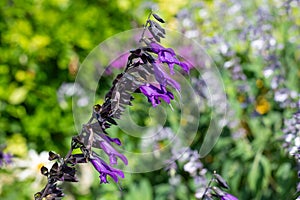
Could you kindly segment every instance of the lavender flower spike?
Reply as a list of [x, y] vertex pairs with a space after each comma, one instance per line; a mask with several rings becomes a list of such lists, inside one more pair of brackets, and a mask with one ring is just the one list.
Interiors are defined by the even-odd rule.
[[166, 90], [165, 86], [161, 85], [159, 86], [161, 87], [160, 89], [151, 84], [147, 84], [139, 87], [140, 91], [146, 96], [147, 96], [149, 102], [151, 102], [153, 107], [155, 107], [161, 103], [159, 102], [161, 102], [159, 98], [163, 99], [165, 102], [169, 104], [172, 98], [173, 99], [174, 99], [174, 95], [170, 92]]
[[220, 198], [220, 200], [237, 200], [239, 199], [234, 196], [228, 193], [225, 194], [225, 195]]
[[94, 158], [90, 158], [90, 161], [93, 165], [95, 169], [99, 172], [100, 184], [104, 183], [108, 183], [107, 179], [107, 175], [111, 176], [115, 182], [118, 182], [118, 177], [124, 178], [124, 174], [121, 170], [115, 169], [111, 167], [107, 164], [100, 158], [97, 156], [92, 157]]
[[160, 62], [169, 64], [170, 72], [172, 74], [176, 73], [174, 71], [174, 64], [181, 66], [181, 67], [184, 71], [188, 73], [189, 72], [189, 68], [187, 64], [183, 62], [180, 62], [176, 57], [176, 55], [173, 49], [169, 48], [165, 48], [162, 46], [154, 42], [151, 42], [150, 45], [151, 50], [158, 55], [158, 58]]

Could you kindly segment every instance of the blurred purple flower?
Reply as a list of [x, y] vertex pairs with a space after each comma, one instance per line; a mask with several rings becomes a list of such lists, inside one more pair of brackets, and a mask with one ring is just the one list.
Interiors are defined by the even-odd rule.
[[151, 50], [158, 55], [158, 58], [160, 62], [169, 64], [170, 72], [172, 74], [176, 73], [174, 71], [174, 64], [181, 66], [181, 67], [184, 71], [188, 73], [189, 72], [189, 68], [187, 64], [183, 62], [180, 62], [176, 57], [176, 55], [173, 49], [169, 48], [166, 48], [154, 42], [150, 43]]
[[159, 98], [163, 99], [165, 102], [169, 104], [171, 99], [174, 99], [174, 95], [170, 92], [166, 90], [165, 86], [164, 86], [160, 84], [160, 88], [155, 87], [154, 85], [146, 83], [148, 84], [139, 87], [140, 91], [146, 96], [147, 96], [149, 102], [151, 102], [153, 107], [155, 107], [161, 103], [159, 102], [161, 102]]
[[108, 183], [107, 179], [107, 175], [111, 176], [115, 182], [118, 182], [118, 177], [124, 178], [124, 174], [121, 170], [115, 169], [111, 167], [107, 164], [100, 158], [98, 156], [94, 156], [94, 157], [90, 159], [90, 161], [93, 165], [94, 167], [100, 174], [99, 179], [100, 177], [100, 183]]
[[189, 69], [194, 68], [195, 65], [196, 67], [196, 65], [200, 67], [203, 65], [202, 60], [196, 58], [196, 57], [193, 53], [193, 46], [184, 46], [180, 48], [179, 49], [179, 55], [185, 59], [185, 63], [186, 63]]
[[227, 193], [219, 199], [224, 200], [237, 200], [239, 199], [234, 196], [230, 194]]
[[12, 163], [12, 155], [9, 153], [4, 153], [0, 151], [0, 169], [4, 164], [8, 164]]
[[121, 54], [119, 57], [112, 61], [109, 65], [105, 70], [105, 74], [110, 75], [112, 74], [112, 70], [115, 69], [120, 69], [125, 68], [128, 58], [129, 54], [129, 52], [124, 52], [126, 53]]

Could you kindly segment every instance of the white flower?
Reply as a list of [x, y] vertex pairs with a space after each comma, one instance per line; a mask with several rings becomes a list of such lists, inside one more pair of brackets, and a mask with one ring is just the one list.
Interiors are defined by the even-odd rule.
[[28, 155], [26, 159], [15, 159], [14, 162], [14, 167], [18, 169], [20, 169], [16, 174], [17, 178], [22, 181], [29, 179], [34, 179], [34, 181], [31, 186], [33, 190], [35, 190], [41, 187], [42, 180], [46, 178], [41, 174], [41, 170], [42, 166], [46, 166], [49, 170], [54, 162], [49, 161], [48, 158], [48, 152], [43, 151], [39, 154], [34, 150], [29, 150]]

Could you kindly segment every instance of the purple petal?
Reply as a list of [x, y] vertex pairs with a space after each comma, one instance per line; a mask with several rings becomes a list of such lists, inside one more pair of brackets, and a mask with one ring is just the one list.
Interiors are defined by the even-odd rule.
[[177, 59], [176, 55], [173, 49], [169, 48], [165, 48], [162, 46], [154, 42], [150, 43], [151, 50], [158, 55], [159, 62], [166, 63], [169, 65], [171, 75], [172, 74], [174, 74], [174, 64], [176, 64], [180, 66], [184, 71], [188, 73], [189, 71], [189, 67], [187, 63], [181, 62]]
[[116, 160], [116, 156], [120, 158], [124, 163], [126, 166], [128, 163], [128, 161], [126, 157], [122, 154], [115, 150], [109, 143], [105, 141], [101, 141], [100, 144], [100, 146], [107, 155], [109, 155], [112, 166], [113, 164], [117, 164]]
[[107, 174], [103, 173], [102, 172], [99, 176], [101, 185], [103, 182], [104, 184], [108, 183], [107, 178]]
[[100, 174], [99, 179], [100, 177], [100, 183], [108, 183], [107, 179], [107, 175], [111, 176], [115, 182], [118, 182], [118, 177], [124, 178], [124, 174], [121, 170], [115, 169], [106, 164], [102, 159], [96, 156], [94, 157], [96, 158], [90, 159], [90, 161], [94, 167]]
[[112, 165], [116, 165], [117, 163], [117, 157], [113, 155], [111, 155], [110, 157], [109, 155], [110, 161], [111, 166]]
[[159, 56], [159, 60], [164, 63], [170, 64], [172, 63], [179, 64], [180, 62], [175, 56], [175, 54], [173, 54], [169, 51], [160, 51], [158, 55]]
[[174, 97], [172, 93], [166, 90], [165, 86], [161, 85], [159, 86], [161, 87], [160, 89], [156, 87], [155, 86], [150, 84], [145, 84], [147, 85], [140, 86], [140, 89], [142, 93], [146, 96], [147, 96], [149, 102], [151, 102], [153, 107], [155, 107], [162, 102], [158, 99], [160, 98], [162, 99], [169, 104], [171, 99], [174, 99]]
[[[188, 69], [194, 68], [194, 66], [201, 64], [201, 61], [194, 56], [192, 51], [193, 47], [191, 46], [184, 46], [178, 49], [179, 55], [185, 59], [185, 63], [188, 67]], [[187, 73], [189, 70], [188, 71], [184, 69]]]
[[121, 145], [121, 141], [117, 138], [112, 138], [105, 134], [101, 134], [103, 133], [99, 134], [105, 141], [109, 142], [113, 142], [118, 145], [120, 146]]
[[109, 66], [111, 66], [111, 67], [119, 69], [125, 67], [126, 65], [129, 54], [129, 52], [125, 52], [116, 59], [111, 62]]
[[228, 194], [226, 194], [220, 198], [222, 199], [220, 200], [238, 200], [238, 198], [236, 198], [236, 197], [232, 195], [227, 193]]
[[189, 69], [190, 69], [188, 65], [189, 64], [187, 64], [184, 62], [180, 62], [179, 67], [180, 65], [185, 72], [189, 73]]
[[153, 42], [149, 44], [151, 45], [150, 46], [151, 48], [154, 53], [159, 53], [157, 52], [161, 51], [166, 49], [157, 43]]
[[161, 84], [165, 86], [167, 85], [165, 84], [167, 84], [178, 90], [180, 90], [180, 86], [179, 83], [178, 83], [169, 76], [158, 64], [154, 63], [153, 62], [154, 73], [157, 81]]

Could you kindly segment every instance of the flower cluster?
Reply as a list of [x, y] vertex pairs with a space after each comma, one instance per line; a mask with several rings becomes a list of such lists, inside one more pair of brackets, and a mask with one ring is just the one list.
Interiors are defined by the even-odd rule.
[[[184, 147], [181, 141], [172, 130], [171, 128], [167, 127], [157, 127], [154, 129], [150, 129], [148, 133], [149, 135], [153, 135], [153, 132], [157, 133], [152, 137], [151, 142], [147, 141], [143, 141], [142, 146], [143, 149], [149, 149], [155, 151], [161, 148], [159, 144], [172, 140], [172, 145], [170, 148], [170, 153], [171, 155], [169, 159], [165, 161], [166, 165], [165, 169], [170, 175], [169, 179], [169, 183], [173, 190], [177, 189], [186, 177], [186, 175], [181, 175], [180, 171], [183, 170], [185, 174], [187, 173], [192, 179], [194, 183], [195, 191], [195, 195], [196, 199], [212, 199], [212, 196], [222, 200], [237, 200], [236, 197], [223, 190], [229, 189], [227, 182], [218, 174], [214, 173], [212, 179], [210, 180], [207, 179], [208, 171], [204, 166], [205, 165], [201, 162], [199, 152], [188, 147]], [[218, 186], [210, 186], [214, 181]]]
[[[174, 66], [176, 65], [180, 67], [187, 73], [189, 72], [189, 68], [187, 63], [182, 62], [178, 59], [174, 50], [170, 48], [166, 48], [159, 44], [161, 38], [165, 38], [165, 31], [156, 21], [150, 20], [150, 15], [149, 15], [144, 31], [147, 27], [153, 38], [144, 38], [144, 32], [141, 39], [147, 46], [140, 49], [135, 50], [135, 58], [139, 58], [135, 63], [135, 64], [139, 63], [146, 67], [150, 68], [149, 70], [153, 72], [155, 77], [156, 83], [151, 83], [147, 82], [141, 85], [139, 89], [148, 99], [148, 101], [152, 103], [153, 107], [155, 107], [161, 103], [161, 99], [170, 105], [170, 101], [175, 98], [174, 97], [173, 93], [167, 90], [167, 86], [170, 86], [175, 89], [179, 91], [180, 87], [179, 83], [174, 80], [170, 76], [165, 70], [163, 64], [167, 64], [171, 75], [175, 75]], [[164, 23], [164, 20], [157, 15], [153, 14], [154, 18], [160, 23]]]
[[[148, 58], [148, 62], [143, 62], [144, 65], [148, 63], [150, 64], [151, 70], [153, 70], [156, 81], [155, 83], [145, 83], [139, 87], [140, 91], [148, 98], [148, 101], [152, 103], [153, 107], [155, 107], [161, 103], [161, 99], [165, 101], [166, 103], [170, 104], [170, 102], [174, 97], [173, 93], [167, 90], [167, 86], [170, 86], [175, 89], [179, 91], [180, 87], [179, 83], [174, 80], [170, 76], [165, 70], [163, 64], [165, 63], [168, 65], [171, 75], [175, 74], [174, 65], [180, 66], [184, 71], [188, 73], [189, 69], [186, 63], [179, 61], [173, 49], [164, 47], [157, 43], [153, 41], [147, 44], [147, 48], [143, 48], [144, 53], [141, 53], [140, 56], [146, 55]], [[150, 53], [156, 54], [157, 58], [153, 57]]]
[[96, 157], [90, 159], [90, 161], [93, 165], [94, 167], [100, 174], [99, 179], [100, 177], [100, 183], [108, 183], [107, 179], [107, 175], [111, 176], [115, 182], [118, 182], [118, 177], [124, 178], [124, 175], [122, 171], [117, 169], [115, 169], [110, 166], [104, 161], [99, 157], [98, 156], [94, 156]]
[[288, 152], [288, 153], [296, 158], [298, 158], [298, 153], [300, 146], [300, 109], [298, 112], [294, 113], [291, 119], [289, 119], [285, 120], [285, 125], [283, 130], [284, 134], [283, 139], [284, 137], [284, 147]]
[[[168, 85], [179, 91], [180, 87], [179, 83], [172, 79], [168, 73], [163, 69], [165, 68], [161, 65], [165, 63], [168, 65], [171, 75], [175, 74], [174, 67], [175, 64], [181, 67], [184, 71], [188, 73], [189, 71], [188, 65], [184, 62], [179, 61], [176, 56], [174, 50], [170, 48], [166, 48], [155, 42], [150, 42], [145, 50], [145, 51], [149, 53], [153, 53], [157, 55], [157, 60], [151, 56], [150, 63], [152, 66], [157, 83], [155, 84], [151, 83], [147, 83], [143, 85], [139, 88], [142, 93], [148, 98], [148, 101], [152, 103], [153, 107], [156, 107], [161, 102], [160, 99], [164, 100], [168, 105], [174, 97], [173, 93], [167, 90]], [[150, 54], [147, 55], [150, 56]]]
[[158, 55], [158, 61], [162, 63], [167, 63], [170, 68], [171, 75], [172, 74], [174, 74], [174, 65], [176, 64], [180, 66], [185, 72], [188, 72], [189, 70], [188, 65], [184, 62], [180, 62], [176, 57], [176, 55], [173, 49], [169, 48], [166, 48], [162, 46], [157, 43], [153, 42], [151, 42], [150, 45], [151, 50], [156, 54]]
[[124, 178], [124, 175], [122, 171], [118, 169], [112, 168], [114, 167], [112, 166], [117, 164], [117, 157], [121, 159], [126, 166], [128, 162], [128, 161], [126, 157], [122, 154], [117, 151], [110, 143], [114, 143], [120, 146], [121, 144], [120, 140], [117, 138], [112, 138], [105, 134], [101, 133], [94, 132], [95, 135], [96, 133], [99, 137], [100, 135], [100, 140], [98, 141], [98, 145], [94, 146], [100, 148], [109, 156], [109, 165], [94, 152], [91, 153], [90, 157], [90, 161], [94, 167], [99, 173], [100, 183], [108, 183], [107, 176], [108, 175], [116, 182], [118, 182], [118, 177], [123, 178]]
[[[300, 167], [299, 169], [300, 163], [300, 110], [299, 110], [291, 117], [293, 118], [285, 120], [283, 131], [284, 133], [283, 139], [284, 141], [283, 146], [291, 156], [293, 156], [298, 164], [298, 176], [300, 179]], [[299, 181], [297, 188], [297, 192], [300, 192], [300, 183]]]
[[157, 151], [161, 147], [160, 143], [161, 144], [167, 141], [172, 141], [172, 145], [170, 147], [169, 151], [170, 155], [169, 159], [165, 161], [166, 166], [165, 169], [170, 175], [169, 179], [169, 183], [172, 188], [176, 189], [184, 179], [179, 172], [181, 169], [191, 177], [195, 181], [193, 181], [196, 188], [195, 196], [198, 200], [202, 197], [208, 182], [206, 177], [207, 171], [203, 164], [200, 160], [200, 156], [198, 152], [194, 150], [189, 147], [184, 147], [181, 140], [175, 134], [170, 127], [162, 127], [160, 126], [149, 130], [149, 135], [153, 135], [153, 132], [158, 133], [152, 136], [151, 142], [147, 141], [146, 140], [142, 142], [142, 149], [148, 149], [152, 151]]

